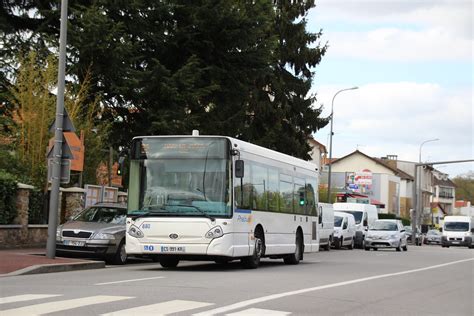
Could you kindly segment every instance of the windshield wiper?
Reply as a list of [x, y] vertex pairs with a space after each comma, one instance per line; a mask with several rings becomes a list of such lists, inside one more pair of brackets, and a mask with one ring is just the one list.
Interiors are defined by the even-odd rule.
[[147, 212], [136, 214], [128, 214], [127, 216], [131, 218], [133, 220], [135, 220], [139, 218], [145, 217], [152, 216], [160, 214], [165, 214], [166, 212], [148, 211]]
[[196, 209], [196, 210], [207, 218], [208, 218], [212, 221], [215, 221], [215, 218], [211, 216], [204, 211], [199, 208], [198, 207], [193, 205], [179, 204], [166, 204], [166, 206], [186, 207], [190, 207]]

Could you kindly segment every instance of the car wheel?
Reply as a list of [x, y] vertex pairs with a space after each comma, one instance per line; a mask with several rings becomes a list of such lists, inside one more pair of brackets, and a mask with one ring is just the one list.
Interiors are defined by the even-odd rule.
[[402, 242], [400, 239], [398, 246], [396, 247], [396, 251], [399, 252], [400, 252], [402, 248], [401, 249]]
[[342, 245], [342, 240], [343, 242], [342, 236], [340, 239], [338, 238], [335, 239], [335, 247], [336, 249], [340, 249]]
[[126, 241], [122, 240], [119, 245], [115, 254], [111, 257], [109, 261], [113, 264], [118, 265], [122, 265], [126, 263], [127, 259], [127, 254], [125, 248], [125, 242]]
[[407, 251], [408, 249], [406, 244], [402, 247], [403, 251]]
[[365, 247], [365, 249], [364, 247], [365, 251], [370, 251], [370, 247]]
[[349, 250], [353, 250], [355, 242], [353, 237], [352, 240], [349, 246], [348, 247]]
[[376, 251], [379, 249], [375, 247], [374, 246], [373, 250]]

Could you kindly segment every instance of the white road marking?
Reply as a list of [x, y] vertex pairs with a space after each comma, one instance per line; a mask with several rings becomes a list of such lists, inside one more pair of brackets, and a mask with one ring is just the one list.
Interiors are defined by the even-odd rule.
[[118, 281], [108, 282], [102, 283], [98, 283], [94, 285], [104, 285], [120, 283], [133, 282], [147, 280], [157, 279], [166, 278], [162, 276], [158, 277], [144, 278], [138, 279], [134, 279]]
[[115, 296], [90, 296], [92, 297], [87, 297], [75, 299], [58, 301], [33, 305], [17, 308], [0, 311], [0, 315], [5, 316], [41, 315], [51, 313], [62, 311], [89, 305], [105, 303], [128, 299], [133, 297]]
[[0, 304], [4, 304], [16, 302], [20, 302], [40, 299], [53, 297], [60, 296], [62, 296], [58, 294], [56, 295], [40, 294], [26, 294], [22, 295], [12, 296], [0, 298]]
[[347, 281], [324, 285], [315, 287], [292, 291], [280, 293], [244, 301], [214, 309], [202, 312], [203, 313], [194, 314], [194, 316], [208, 316], [223, 313], [242, 308], [252, 305], [289, 296], [301, 294], [309, 292], [348, 285], [363, 282], [385, 278], [419, 272], [434, 269], [465, 262], [474, 261], [474, 257], [469, 259], [465, 259], [427, 267], [386, 274], [379, 275]]
[[225, 314], [228, 316], [286, 316], [292, 314], [289, 312], [277, 311], [264, 309], [253, 308], [249, 309], [230, 314]]
[[103, 315], [104, 316], [124, 316], [128, 315], [153, 316], [167, 315], [169, 314], [181, 312], [193, 309], [214, 305], [213, 303], [208, 303], [191, 301], [179, 300], [170, 301], [149, 305], [136, 307], [128, 309], [121, 310]]

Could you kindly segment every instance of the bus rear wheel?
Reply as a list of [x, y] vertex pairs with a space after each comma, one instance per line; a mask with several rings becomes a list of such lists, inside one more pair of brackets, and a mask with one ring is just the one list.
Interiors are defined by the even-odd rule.
[[284, 257], [284, 263], [286, 264], [290, 264], [295, 265], [299, 263], [302, 258], [303, 248], [303, 239], [300, 232], [297, 232], [296, 239], [295, 244], [296, 242], [296, 245], [295, 252], [292, 254]]
[[159, 260], [162, 267], [167, 268], [174, 268], [178, 265], [179, 261], [178, 259], [170, 257], [170, 258], [163, 257], [165, 258], [160, 258], [160, 260]]

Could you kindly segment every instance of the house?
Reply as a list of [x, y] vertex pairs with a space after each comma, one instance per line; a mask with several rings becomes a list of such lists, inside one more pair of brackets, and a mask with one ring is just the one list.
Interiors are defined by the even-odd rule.
[[431, 225], [439, 225], [440, 221], [444, 215], [453, 215], [455, 206], [455, 184], [448, 178], [448, 174], [443, 173], [437, 170], [433, 170], [433, 195], [431, 199]]
[[323, 170], [322, 166], [324, 166], [324, 161], [326, 158], [328, 152], [327, 151], [325, 146], [314, 139], [312, 138], [308, 138], [308, 143], [312, 149], [311, 149], [310, 153], [311, 159], [310, 161], [316, 164], [318, 168], [320, 175]]
[[[410, 190], [413, 177], [396, 167], [396, 156], [390, 156], [384, 159], [371, 157], [357, 150], [349, 154], [332, 162], [332, 170], [331, 181], [335, 189], [341, 191], [350, 190], [354, 192], [363, 194], [368, 196], [372, 204], [378, 204], [379, 208], [379, 213], [390, 213], [405, 217], [409, 217], [409, 209], [411, 206]], [[403, 214], [401, 211], [401, 201], [403, 201]], [[403, 197], [401, 200], [401, 193], [403, 193]]]

